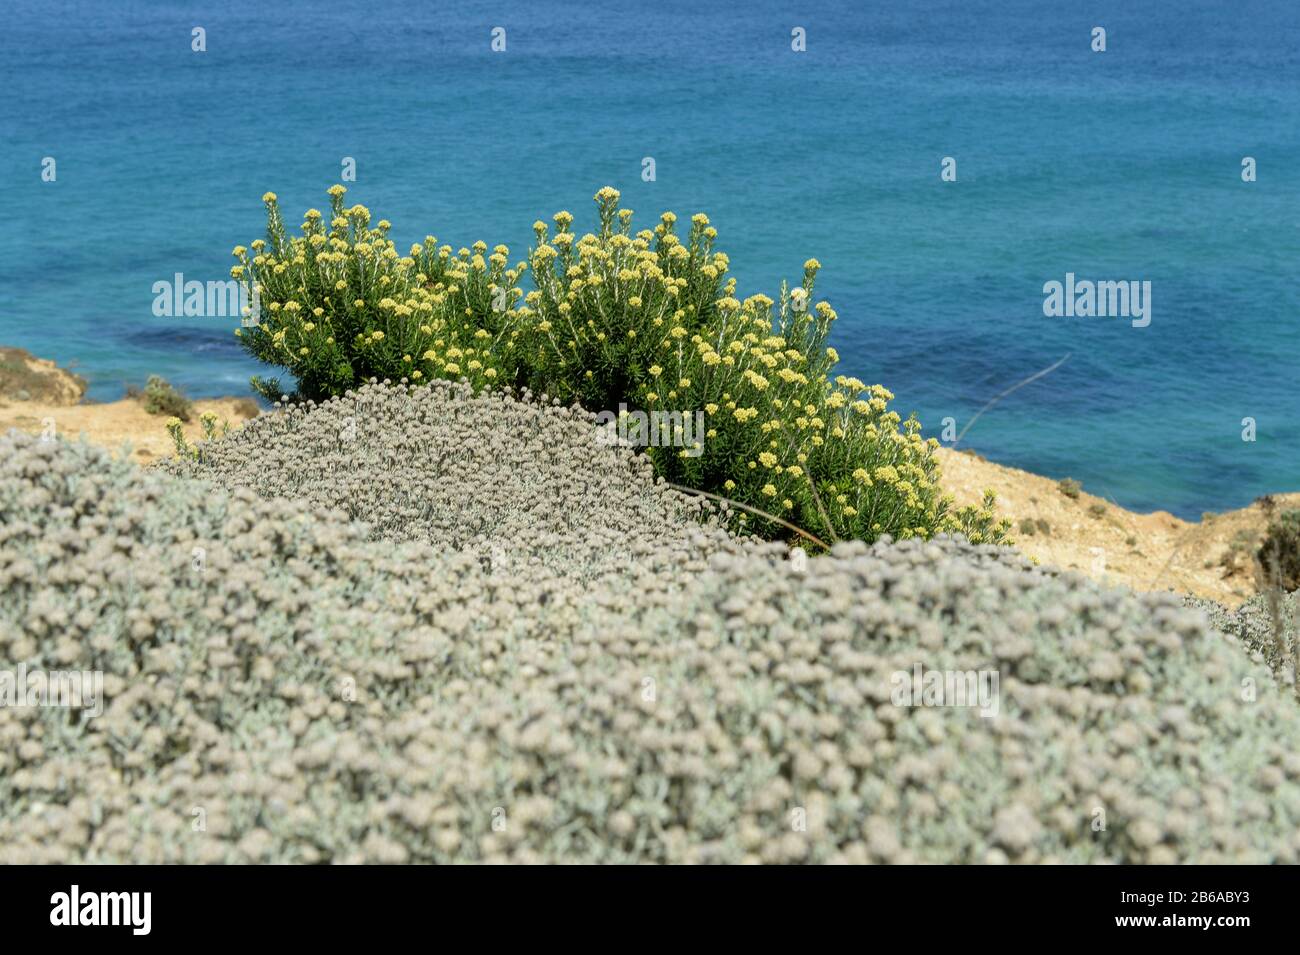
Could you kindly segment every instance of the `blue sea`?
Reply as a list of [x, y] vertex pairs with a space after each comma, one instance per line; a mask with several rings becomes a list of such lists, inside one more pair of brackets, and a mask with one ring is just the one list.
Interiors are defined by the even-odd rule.
[[[569, 208], [582, 228], [593, 220], [592, 193], [610, 183], [647, 224], [663, 210], [709, 213], [744, 293], [773, 292], [811, 256], [824, 264], [817, 288], [840, 313], [833, 337], [845, 372], [887, 385], [936, 437], [950, 416], [960, 431], [991, 398], [1067, 355], [1065, 364], [1000, 400], [977, 420], [961, 442], [994, 460], [1055, 477], [1071, 476], [1124, 507], [1189, 515], [1241, 506], [1263, 493], [1300, 488], [1300, 4], [1295, 0], [925, 0], [826, 2], [512, 2], [7, 0], [0, 40], [0, 161], [5, 213], [0, 235], [0, 340], [77, 367], [97, 400], [110, 400], [157, 372], [196, 396], [247, 393], [248, 375], [264, 370], [235, 347], [234, 320], [154, 317], [155, 281], [225, 278], [232, 247], [261, 235], [264, 191], [276, 191], [291, 225], [339, 179], [344, 156], [357, 163], [349, 197], [392, 221], [399, 247], [430, 233], [457, 246], [480, 239], [525, 253], [533, 220]], [[1127, 318], [1045, 317], [1043, 284], [1078, 279], [1151, 281], [1151, 325], [1135, 329]], [[1242, 158], [1256, 159], [1257, 182], [1242, 182]], [[206, 30], [206, 53], [191, 51], [193, 28]], [[943, 157], [956, 159], [956, 182], [940, 178]], [[1257, 441], [1242, 441], [1242, 418], [1256, 420]], [[506, 51], [492, 52], [492, 28], [505, 28]], [[1106, 28], [1106, 52], [1091, 50], [1095, 26]], [[43, 158], [55, 158], [57, 180], [42, 182]], [[806, 52], [791, 50], [794, 28], [806, 31]], [[656, 181], [642, 181], [643, 158], [654, 157]]]

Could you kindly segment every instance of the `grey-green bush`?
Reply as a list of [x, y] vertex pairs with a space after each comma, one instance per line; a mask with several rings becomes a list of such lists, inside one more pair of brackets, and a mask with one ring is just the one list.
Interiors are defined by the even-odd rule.
[[183, 421], [189, 421], [193, 410], [192, 402], [166, 380], [156, 375], [151, 375], [148, 379], [145, 387], [140, 396], [145, 410], [148, 414], [173, 416]]
[[[1293, 862], [1300, 859], [1300, 711], [1268, 671], [1171, 596], [1139, 596], [1033, 570], [1011, 551], [950, 540], [838, 545], [829, 556], [794, 562], [782, 546], [730, 539], [621, 449], [592, 449], [590, 423], [560, 409], [483, 406], [454, 387], [418, 400], [378, 387], [369, 395], [408, 426], [375, 425], [324, 468], [303, 459], [330, 447], [353, 398], [263, 424], [206, 447], [192, 478], [139, 470], [86, 447], [11, 435], [0, 448], [0, 660], [48, 668], [100, 668], [107, 674], [105, 715], [83, 722], [65, 710], [0, 707], [0, 861], [281, 862], [630, 861], [663, 862]], [[999, 715], [985, 720], [969, 707], [895, 706], [892, 676], [920, 664], [930, 670], [999, 670]], [[307, 499], [352, 504], [367, 526]], [[444, 506], [462, 514], [468, 531], [445, 521]], [[483, 559], [489, 537], [506, 560]]]
[[1255, 595], [1232, 611], [1212, 601], [1191, 597], [1184, 600], [1188, 605], [1204, 611], [1215, 628], [1230, 636], [1255, 660], [1266, 664], [1282, 683], [1294, 686], [1300, 618], [1300, 592], [1288, 594], [1276, 592]]
[[1280, 513], [1269, 524], [1256, 554], [1256, 559], [1264, 580], [1270, 586], [1287, 591], [1294, 591], [1300, 588], [1300, 510], [1292, 509]]

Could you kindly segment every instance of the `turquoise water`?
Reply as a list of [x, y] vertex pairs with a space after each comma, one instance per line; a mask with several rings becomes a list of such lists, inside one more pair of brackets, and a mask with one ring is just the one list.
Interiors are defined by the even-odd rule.
[[[458, 246], [479, 239], [525, 251], [532, 221], [566, 207], [590, 224], [592, 192], [611, 183], [644, 221], [664, 210], [709, 212], [745, 294], [773, 290], [813, 255], [824, 264], [818, 287], [841, 314], [834, 336], [846, 372], [886, 384], [934, 435], [951, 416], [960, 430], [989, 398], [1069, 353], [1064, 365], [989, 409], [962, 441], [992, 459], [1057, 477], [1070, 475], [1127, 508], [1164, 508], [1185, 516], [1242, 505], [1263, 492], [1300, 489], [1300, 181], [1300, 5], [1295, 2], [930, 2], [707, 5], [681, 2], [435, 4], [372, 2], [109, 3], [10, 0], [0, 45], [0, 163], [8, 221], [0, 233], [0, 340], [77, 366], [105, 401], [158, 372], [195, 395], [243, 393], [258, 366], [235, 347], [232, 319], [154, 317], [152, 284], [182, 272], [187, 279], [223, 279], [233, 246], [259, 236], [264, 190], [276, 191], [291, 223], [339, 178], [343, 156], [358, 163], [349, 196], [392, 221], [399, 246], [431, 233]], [[1152, 282], [1152, 322], [1043, 316], [1043, 283], [1079, 278]], [[1257, 159], [1258, 182], [1242, 183], [1241, 157]], [[807, 53], [790, 51], [792, 27], [807, 29]], [[1108, 29], [1106, 53], [1088, 48], [1095, 25]], [[957, 182], [940, 181], [942, 157], [957, 159]], [[207, 53], [191, 52], [192, 27], [207, 30]], [[507, 51], [490, 51], [492, 27], [506, 27]], [[1257, 419], [1258, 441], [1241, 441], [1241, 419]], [[56, 158], [57, 181], [41, 182], [44, 156]], [[644, 156], [656, 159], [657, 181], [641, 181]]]

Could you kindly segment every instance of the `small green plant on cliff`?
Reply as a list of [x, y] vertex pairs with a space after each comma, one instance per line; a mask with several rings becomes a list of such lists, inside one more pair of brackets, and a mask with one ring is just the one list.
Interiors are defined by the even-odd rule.
[[172, 440], [177, 456], [199, 459], [197, 448], [189, 443], [184, 433], [182, 419], [174, 416], [169, 418], [165, 424], [165, 428]]
[[[184, 433], [182, 419], [174, 416], [168, 419], [164, 426], [172, 440], [177, 456], [202, 460], [202, 445], [190, 444]], [[214, 441], [220, 436], [224, 437], [230, 433], [231, 427], [229, 420], [220, 418], [214, 411], [205, 411], [200, 416], [203, 441], [208, 442]]]
[[[330, 213], [308, 210], [298, 236], [288, 234], [274, 193], [266, 193], [267, 238], [236, 248], [232, 277], [255, 286], [261, 307], [257, 323], [235, 331], [250, 354], [295, 376], [298, 396], [317, 400], [337, 395], [370, 378], [426, 382], [433, 378], [464, 379], [475, 387], [525, 388], [600, 413], [632, 444], [645, 445], [660, 475], [680, 486], [720, 496], [803, 529], [823, 541], [960, 532], [975, 542], [1004, 540], [1009, 523], [995, 518], [991, 492], [981, 506], [957, 509], [940, 491], [935, 439], [923, 440], [918, 422], [889, 411], [890, 391], [832, 371], [839, 358], [826, 342], [836, 314], [827, 302], [812, 302], [818, 261], [808, 260], [799, 286], [739, 300], [726, 255], [714, 248], [717, 232], [702, 213], [679, 236], [676, 215], [665, 212], [653, 228], [633, 231], [631, 210], [618, 208], [619, 193], [608, 186], [597, 193], [598, 229], [578, 238], [568, 211], [534, 224], [535, 244], [525, 260], [510, 264], [508, 247], [480, 242], [456, 250], [428, 236], [402, 256], [389, 236], [390, 223], [381, 219], [372, 229], [369, 209], [343, 205], [344, 187], [330, 188]], [[254, 386], [270, 399], [279, 398], [279, 381], [254, 379]], [[628, 428], [623, 416], [665, 424], [663, 431]], [[760, 532], [782, 534], [780, 523], [759, 520]], [[532, 289], [520, 286], [530, 272]]]
[[145, 388], [138, 396], [142, 402], [145, 410], [149, 414], [174, 416], [182, 421], [189, 421], [192, 413], [192, 402], [161, 376], [153, 375], [148, 378]]
[[1268, 526], [1263, 539], [1256, 553], [1256, 558], [1262, 571], [1263, 578], [1273, 587], [1287, 593], [1300, 589], [1300, 510], [1282, 511]]
[[1260, 544], [1255, 553], [1255, 578], [1268, 623], [1267, 627], [1273, 646], [1262, 649], [1272, 666], [1289, 665], [1296, 696], [1300, 699], [1300, 649], [1300, 580], [1300, 510], [1277, 511], [1276, 500], [1269, 495], [1259, 500], [1269, 521]]

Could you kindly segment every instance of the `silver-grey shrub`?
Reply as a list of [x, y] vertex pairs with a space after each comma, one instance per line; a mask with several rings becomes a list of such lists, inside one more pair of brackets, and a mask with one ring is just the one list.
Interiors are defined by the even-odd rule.
[[704, 499], [676, 493], [654, 479], [652, 466], [645, 456], [598, 442], [594, 414], [485, 391], [475, 395], [467, 385], [437, 380], [424, 387], [372, 383], [318, 405], [309, 402], [256, 418], [221, 440], [200, 445], [200, 460], [173, 458], [162, 466], [173, 474], [205, 477], [228, 486], [252, 488], [262, 496], [301, 499], [318, 508], [335, 508], [368, 525], [375, 540], [418, 541], [440, 550], [471, 551], [487, 565], [493, 559], [511, 570], [542, 562], [570, 576], [586, 577], [625, 570], [650, 549], [667, 562], [681, 552], [707, 552], [736, 545], [721, 528]]
[[1233, 611], [1208, 599], [1185, 597], [1185, 603], [1206, 613], [1211, 625], [1236, 642], [1258, 662], [1265, 663], [1282, 682], [1294, 685], [1300, 617], [1300, 592], [1287, 594], [1276, 591], [1254, 595]]
[[[368, 441], [320, 466], [313, 461], [348, 401], [263, 422], [205, 449], [197, 479], [139, 470], [87, 447], [12, 436], [0, 440], [0, 665], [101, 669], [108, 673], [106, 714], [84, 722], [68, 711], [0, 707], [0, 861], [260, 861], [1263, 862], [1300, 860], [1300, 711], [1269, 673], [1172, 597], [1144, 597], [1030, 569], [1013, 552], [951, 540], [844, 545], [798, 569], [782, 546], [729, 539], [617, 449], [590, 450], [590, 424], [563, 410], [503, 406], [483, 420], [472, 397], [451, 388], [435, 400], [374, 388], [374, 399], [418, 427], [419, 441], [396, 436], [375, 416]], [[926, 669], [1000, 671], [999, 716], [986, 719], [967, 707], [902, 707], [891, 701], [891, 674]], [[489, 444], [454, 458], [440, 442], [464, 431]], [[521, 561], [483, 560], [483, 541], [504, 538]]]

